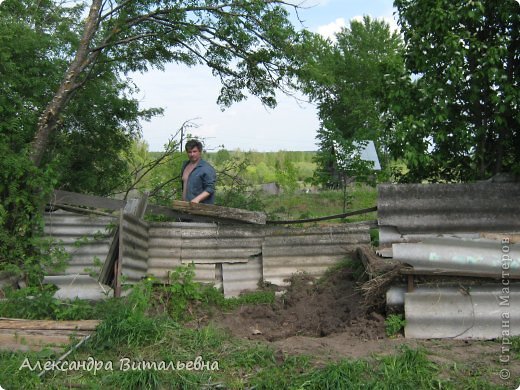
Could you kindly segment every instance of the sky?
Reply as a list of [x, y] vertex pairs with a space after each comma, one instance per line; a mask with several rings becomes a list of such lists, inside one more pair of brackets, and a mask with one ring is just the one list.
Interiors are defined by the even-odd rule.
[[[150, 151], [161, 151], [170, 138], [174, 136], [183, 123], [189, 121], [193, 126], [188, 130], [192, 135], [201, 138], [204, 142], [206, 151], [215, 151], [223, 147], [228, 150], [259, 151], [317, 151], [316, 138], [319, 122], [315, 106], [305, 101], [303, 95], [298, 99], [282, 94], [277, 94], [278, 106], [274, 109], [265, 108], [255, 96], [249, 96], [247, 100], [235, 104], [223, 111], [216, 102], [220, 88], [219, 81], [211, 75], [210, 70], [202, 66], [190, 67], [183, 65], [170, 64], [166, 66], [165, 71], [152, 70], [144, 74], [135, 74], [129, 75], [141, 91], [136, 96], [142, 108], [157, 107], [164, 107], [164, 115], [142, 123], [144, 139], [147, 143]], [[366, 15], [387, 21], [393, 29], [397, 27], [393, 14], [393, 0], [305, 0], [299, 14], [305, 28], [331, 38], [341, 27], [348, 26], [350, 19], [359, 19]]]

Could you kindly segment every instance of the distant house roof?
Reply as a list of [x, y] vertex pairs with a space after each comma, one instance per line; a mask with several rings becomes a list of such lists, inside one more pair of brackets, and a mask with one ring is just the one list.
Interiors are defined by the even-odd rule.
[[362, 149], [360, 151], [360, 156], [362, 160], [367, 161], [372, 161], [374, 164], [374, 170], [381, 170], [381, 168], [376, 149], [373, 141], [366, 141], [368, 142], [366, 146]]
[[[362, 143], [354, 141], [353, 146], [357, 149], [359, 146], [359, 151], [360, 159], [364, 161], [369, 161], [373, 162], [373, 170], [381, 170], [381, 168], [376, 149], [373, 141], [361, 141], [367, 145], [359, 145]], [[336, 156], [337, 161], [340, 165], [345, 166], [347, 165], [345, 159], [347, 154], [343, 147], [339, 144], [333, 141], [334, 147], [340, 154]]]

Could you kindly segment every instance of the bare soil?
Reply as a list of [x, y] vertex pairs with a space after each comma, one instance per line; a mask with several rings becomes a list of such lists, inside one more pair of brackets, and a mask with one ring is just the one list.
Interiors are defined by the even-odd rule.
[[230, 330], [233, 334], [244, 338], [265, 340], [271, 342], [275, 342], [296, 336], [324, 337], [338, 333], [348, 333], [353, 338], [364, 340], [376, 340], [385, 338], [384, 316], [373, 311], [368, 312], [360, 306], [362, 298], [356, 287], [356, 283], [353, 279], [351, 271], [347, 268], [342, 268], [319, 281], [307, 274], [298, 274], [293, 276], [286, 290], [273, 305], [259, 305], [243, 306], [231, 313], [222, 314], [217, 320], [218, 324]]
[[[495, 341], [461, 340], [420, 340], [406, 339], [401, 335], [389, 339], [385, 332], [385, 313], [377, 310], [362, 308], [363, 301], [351, 272], [348, 268], [343, 268], [330, 273], [319, 281], [304, 273], [293, 276], [285, 292], [279, 295], [275, 303], [270, 305], [245, 305], [229, 313], [218, 313], [212, 320], [216, 325], [225, 329], [236, 337], [263, 342], [272, 345], [282, 356], [296, 354], [312, 355], [317, 363], [324, 363], [345, 358], [370, 358], [376, 355], [383, 355], [397, 353], [402, 345], [426, 348], [430, 359], [445, 369], [447, 373], [453, 372], [454, 366], [459, 375], [482, 376], [490, 382], [514, 388], [520, 384], [520, 362], [511, 362], [506, 366], [500, 362], [501, 352], [501, 344]], [[498, 374], [502, 368], [510, 369], [513, 380], [505, 382], [499, 378]]]

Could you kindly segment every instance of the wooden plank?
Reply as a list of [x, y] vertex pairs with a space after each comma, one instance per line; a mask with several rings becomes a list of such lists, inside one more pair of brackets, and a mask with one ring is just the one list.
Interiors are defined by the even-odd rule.
[[413, 292], [414, 290], [414, 275], [410, 274], [408, 274], [407, 277], [407, 292]]
[[168, 207], [155, 205], [149, 205], [146, 210], [146, 214], [151, 215], [160, 215], [179, 220], [185, 220], [189, 219], [198, 222], [212, 222], [213, 220], [212, 218], [193, 215], [176, 211]]
[[45, 330], [24, 330], [0, 329], [0, 350], [17, 351], [39, 351], [44, 348], [48, 348], [55, 351], [63, 351], [64, 347], [69, 345], [72, 339], [84, 338], [91, 334], [91, 331]]
[[42, 320], [32, 320], [5, 318], [0, 318], [0, 350], [15, 351], [40, 351], [45, 348], [58, 352], [63, 351], [64, 347], [69, 345], [72, 339], [81, 339], [93, 333], [100, 320], [94, 320], [64, 321]]
[[83, 331], [94, 330], [100, 321], [98, 320], [89, 320], [67, 321], [39, 320], [8, 319], [0, 319], [0, 329], [27, 330], [74, 330]]
[[49, 204], [67, 204], [71, 205], [80, 206], [92, 207], [102, 209], [117, 210], [124, 207], [127, 202], [123, 200], [111, 199], [98, 196], [88, 195], [82, 194], [66, 191], [59, 190], [55, 190], [52, 197], [49, 202]]
[[116, 260], [118, 256], [119, 247], [120, 225], [122, 220], [123, 210], [122, 208], [121, 210], [119, 219], [119, 223], [115, 230], [114, 237], [111, 242], [111, 244], [106, 258], [97, 280], [102, 284], [108, 285], [113, 287], [112, 285], [114, 278], [115, 270], [115, 266]]
[[172, 206], [173, 209], [184, 213], [212, 217], [227, 220], [231, 220], [245, 223], [258, 224], [262, 225], [266, 224], [266, 214], [261, 212], [255, 212], [247, 210], [233, 208], [199, 203], [198, 204], [184, 201], [173, 201]]

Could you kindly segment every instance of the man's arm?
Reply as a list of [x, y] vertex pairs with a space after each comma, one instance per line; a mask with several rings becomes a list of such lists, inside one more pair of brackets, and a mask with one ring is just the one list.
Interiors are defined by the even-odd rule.
[[211, 194], [209, 192], [205, 191], [203, 191], [203, 192], [191, 200], [190, 203], [199, 203], [203, 201], [208, 198]]

